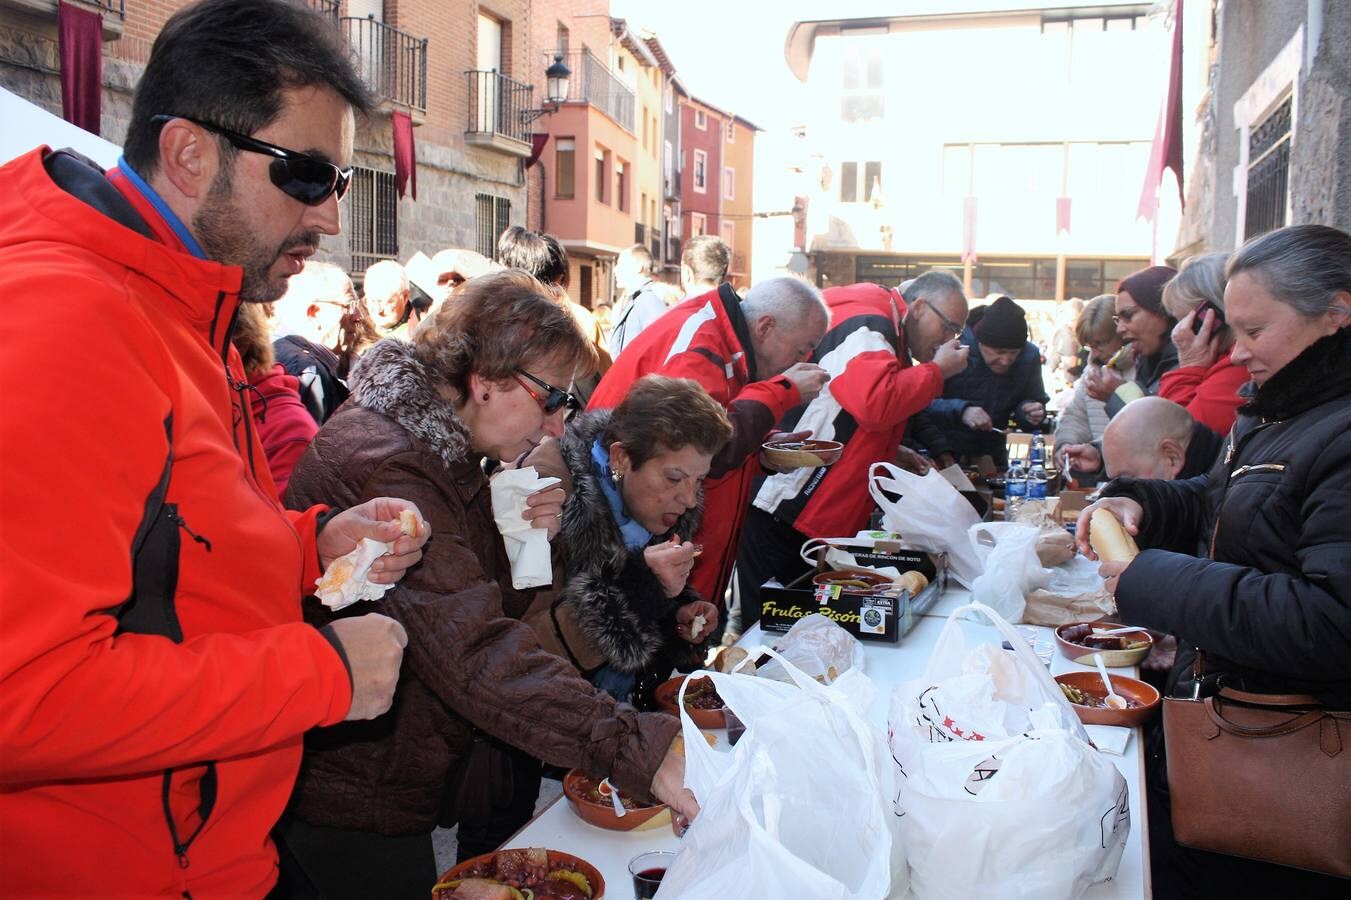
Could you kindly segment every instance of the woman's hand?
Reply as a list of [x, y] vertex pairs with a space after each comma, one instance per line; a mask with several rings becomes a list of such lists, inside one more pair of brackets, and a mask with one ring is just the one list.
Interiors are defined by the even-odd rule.
[[679, 835], [699, 813], [700, 807], [692, 792], [684, 787], [684, 774], [685, 766], [683, 737], [677, 736], [668, 749], [651, 783], [650, 792], [655, 799], [671, 808], [674, 831]]
[[[699, 644], [718, 628], [719, 616], [717, 607], [708, 601], [697, 600], [683, 605], [676, 610], [677, 634], [684, 640], [693, 644]], [[692, 633], [694, 619], [702, 615], [704, 622], [697, 635]]]
[[[406, 570], [419, 561], [431, 530], [414, 504], [404, 499], [382, 497], [370, 500], [345, 510], [332, 518], [319, 532], [316, 540], [321, 566], [326, 569], [335, 559], [353, 551], [366, 538], [394, 545], [389, 553], [375, 560], [369, 571], [368, 580], [374, 583], [391, 584], [402, 578]], [[409, 510], [419, 521], [419, 534], [412, 536], [402, 533], [401, 512]]]
[[1119, 582], [1120, 575], [1126, 570], [1131, 562], [1109, 562], [1103, 561], [1100, 566], [1099, 572], [1104, 579], [1104, 588], [1115, 597]]
[[1102, 402], [1106, 402], [1120, 386], [1125, 383], [1125, 379], [1114, 369], [1104, 366], [1092, 366], [1084, 375], [1086, 393], [1093, 398]]
[[671, 598], [678, 596], [683, 590], [693, 567], [696, 556], [694, 543], [688, 542], [681, 542], [674, 536], [670, 541], [645, 548], [644, 553], [645, 560], [660, 582], [666, 597]]
[[527, 497], [526, 506], [521, 516], [534, 527], [547, 529], [549, 541], [556, 536], [561, 526], [561, 516], [566, 497], [562, 488], [557, 486], [543, 489]]
[[1217, 324], [1213, 311], [1206, 309], [1199, 333], [1193, 333], [1192, 328], [1196, 314], [1195, 310], [1179, 321], [1172, 331], [1171, 336], [1178, 353], [1180, 367], [1198, 366], [1207, 369], [1215, 364], [1221, 354]]
[[[1089, 542], [1092, 514], [1099, 509], [1105, 509], [1118, 519], [1126, 532], [1132, 536], [1137, 536], [1143, 516], [1143, 508], [1136, 500], [1125, 497], [1113, 497], [1099, 500], [1088, 506], [1081, 512], [1076, 525], [1076, 541], [1079, 551], [1090, 560], [1098, 559]], [[1104, 563], [1101, 571], [1105, 572], [1110, 563]]]

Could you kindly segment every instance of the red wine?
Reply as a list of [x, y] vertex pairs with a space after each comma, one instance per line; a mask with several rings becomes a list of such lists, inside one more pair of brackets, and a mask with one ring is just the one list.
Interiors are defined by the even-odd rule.
[[633, 876], [635, 895], [635, 900], [652, 900], [658, 889], [666, 871], [662, 866], [641, 870]]

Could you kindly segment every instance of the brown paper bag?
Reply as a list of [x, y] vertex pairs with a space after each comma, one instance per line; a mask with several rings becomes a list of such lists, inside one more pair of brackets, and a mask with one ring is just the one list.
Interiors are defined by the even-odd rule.
[[1059, 595], [1043, 589], [1038, 589], [1025, 596], [1024, 623], [1051, 627], [1067, 624], [1096, 621], [1115, 614], [1116, 610], [1115, 600], [1109, 592], [1103, 590], [1068, 596]]

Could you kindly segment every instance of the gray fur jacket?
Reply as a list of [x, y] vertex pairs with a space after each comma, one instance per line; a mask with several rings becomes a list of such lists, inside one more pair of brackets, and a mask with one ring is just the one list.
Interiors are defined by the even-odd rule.
[[[534, 465], [541, 476], [559, 476], [567, 496], [560, 532], [554, 541], [554, 587], [538, 591], [524, 619], [535, 627], [543, 645], [572, 662], [585, 675], [607, 664], [620, 671], [636, 673], [652, 665], [661, 656], [675, 666], [696, 649], [675, 634], [675, 609], [702, 598], [688, 586], [677, 598], [666, 598], [659, 581], [648, 566], [642, 550], [628, 550], [604, 494], [591, 457], [591, 447], [608, 425], [613, 410], [596, 410], [573, 417], [561, 441], [547, 441], [529, 455], [524, 464]], [[697, 506], [682, 516], [670, 531], [653, 537], [653, 544], [668, 540], [674, 534], [688, 541], [699, 525], [703, 507], [702, 492]]]

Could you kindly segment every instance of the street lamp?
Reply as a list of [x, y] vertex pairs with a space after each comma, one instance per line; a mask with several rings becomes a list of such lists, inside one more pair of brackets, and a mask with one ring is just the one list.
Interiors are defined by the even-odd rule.
[[546, 114], [554, 113], [568, 97], [571, 71], [563, 62], [562, 55], [555, 55], [554, 62], [546, 70], [546, 97], [544, 106], [539, 109], [523, 109], [520, 114], [522, 125], [531, 122]]

